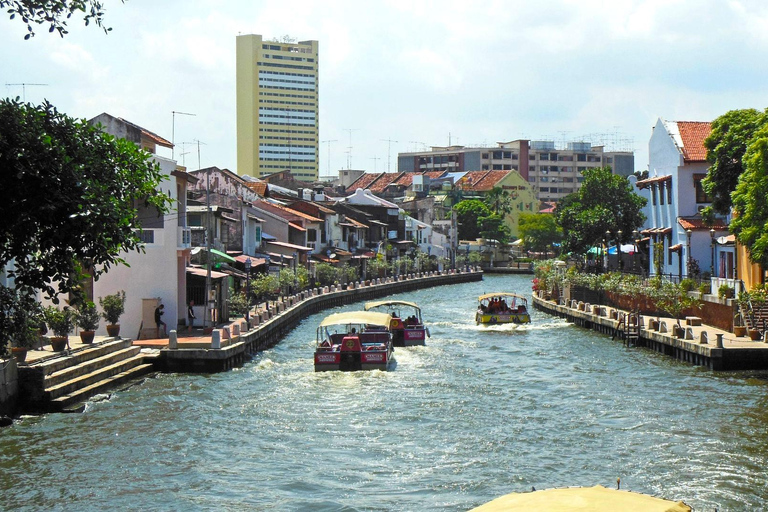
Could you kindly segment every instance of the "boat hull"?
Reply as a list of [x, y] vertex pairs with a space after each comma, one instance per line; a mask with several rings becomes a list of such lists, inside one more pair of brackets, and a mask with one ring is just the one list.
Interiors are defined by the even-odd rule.
[[476, 315], [476, 323], [489, 324], [487, 325], [504, 324], [521, 324], [530, 323], [530, 315], [527, 313], [519, 313], [507, 314], [497, 313], [493, 314], [487, 313], [478, 313]]
[[316, 351], [314, 357], [314, 368], [316, 372], [329, 371], [357, 371], [376, 370], [387, 371], [393, 365], [394, 359], [392, 351], [363, 351], [362, 352], [352, 351], [341, 352], [337, 351]]

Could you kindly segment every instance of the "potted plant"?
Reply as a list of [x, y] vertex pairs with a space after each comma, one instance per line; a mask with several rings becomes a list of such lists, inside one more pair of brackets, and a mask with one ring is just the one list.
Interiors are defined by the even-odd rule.
[[110, 337], [117, 337], [119, 334], [120, 327], [118, 323], [120, 317], [124, 312], [126, 297], [125, 292], [122, 290], [114, 294], [99, 298], [99, 303], [102, 309], [103, 309], [102, 316], [108, 323], [106, 327]]
[[48, 326], [55, 335], [51, 338], [51, 346], [54, 351], [61, 351], [65, 349], [68, 343], [68, 338], [69, 332], [74, 328], [74, 316], [72, 311], [67, 307], [60, 309], [53, 306], [49, 306], [44, 309], [44, 317]]
[[81, 341], [85, 344], [89, 344], [93, 342], [95, 335], [95, 331], [98, 327], [99, 321], [99, 315], [95, 303], [91, 301], [86, 301], [79, 306], [76, 311], [76, 323], [81, 329], [80, 333]]
[[744, 312], [748, 311], [749, 301], [750, 300], [749, 293], [742, 291], [736, 296], [737, 309], [734, 315], [734, 324], [733, 331], [735, 336], [745, 336], [747, 333], [747, 327], [744, 321]]
[[[0, 304], [2, 308], [0, 312], [0, 338], [4, 341], [10, 341], [10, 351], [19, 363], [25, 362], [29, 350], [34, 348], [40, 337], [40, 327], [46, 328], [42, 317], [42, 308], [32, 295], [22, 294], [17, 296], [7, 288], [0, 287]], [[7, 345], [3, 342], [3, 356]]]

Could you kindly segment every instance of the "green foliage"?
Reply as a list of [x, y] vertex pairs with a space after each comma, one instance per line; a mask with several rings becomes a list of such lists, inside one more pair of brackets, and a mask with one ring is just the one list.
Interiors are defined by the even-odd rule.
[[711, 287], [710, 283], [703, 282], [699, 285], [698, 290], [702, 295], [705, 294], [709, 294], [711, 291]]
[[664, 242], [654, 242], [653, 247], [653, 256], [654, 268], [657, 276], [659, 276], [663, 273], [664, 261]]
[[696, 283], [693, 279], [689, 278], [684, 279], [680, 281], [680, 286], [682, 290], [686, 292], [693, 291], [696, 287]]
[[99, 303], [103, 311], [101, 316], [110, 324], [118, 324], [120, 316], [124, 313], [125, 309], [126, 295], [124, 290], [121, 290], [116, 293], [99, 298]]
[[728, 285], [727, 284], [723, 284], [719, 286], [718, 291], [718, 297], [721, 299], [728, 298], [732, 298], [734, 294], [734, 289]]
[[511, 213], [512, 209], [512, 201], [509, 192], [500, 187], [496, 186], [491, 189], [484, 198], [484, 201], [492, 213], [496, 214], [502, 217], [507, 214]]
[[757, 131], [750, 142], [743, 158], [744, 170], [739, 179], [735, 190], [731, 196], [733, 203], [734, 217], [730, 225], [730, 229], [735, 235], [739, 242], [747, 248], [751, 262], [768, 266], [768, 203], [765, 199], [768, 195], [768, 125]]
[[588, 169], [583, 172], [584, 180], [581, 188], [576, 192], [565, 197], [558, 205], [555, 212], [556, 223], [563, 229], [563, 251], [585, 255], [589, 248], [600, 243], [605, 236], [606, 231], [610, 231], [615, 235], [620, 229], [623, 233], [621, 242], [629, 239], [633, 230], [642, 225], [645, 219], [641, 211], [647, 201], [635, 193], [626, 178], [612, 173], [610, 167]]
[[558, 227], [554, 216], [549, 214], [527, 213], [522, 213], [519, 218], [518, 225], [520, 236], [523, 240], [523, 245], [526, 250], [537, 252], [545, 252], [555, 243], [562, 241], [562, 229]]
[[43, 315], [48, 326], [54, 334], [54, 335], [59, 337], [68, 336], [69, 332], [74, 328], [75, 319], [73, 311], [68, 306], [61, 309], [54, 306], [48, 306], [43, 311]]
[[317, 264], [315, 269], [316, 275], [317, 280], [321, 286], [329, 286], [335, 283], [337, 279], [338, 275], [338, 269], [330, 263], [326, 263], [322, 262]]
[[61, 37], [68, 33], [67, 26], [67, 20], [76, 13], [81, 12], [86, 26], [92, 21], [107, 33], [113, 29], [103, 26], [103, 2], [96, 0], [0, 0], [0, 9], [6, 10], [12, 20], [18, 16], [27, 26], [27, 33], [23, 39], [27, 40], [34, 36], [33, 24], [40, 25], [49, 24], [48, 32], [58, 32]]
[[455, 205], [454, 209], [457, 213], [458, 231], [458, 237], [462, 240], [474, 240], [480, 236], [480, 228], [478, 220], [482, 217], [487, 217], [491, 215], [491, 211], [482, 201], [475, 199], [464, 200]]
[[768, 123], [768, 112], [754, 109], [731, 110], [715, 119], [711, 124], [711, 132], [704, 142], [707, 152], [707, 158], [711, 165], [705, 178], [702, 182], [703, 188], [712, 200], [712, 210], [722, 214], [730, 213], [732, 202], [731, 194], [736, 190], [739, 179], [745, 167], [743, 159], [751, 142], [757, 131]]
[[55, 304], [59, 293], [76, 293], [85, 268], [96, 278], [115, 264], [123, 263], [122, 251], [142, 250], [143, 245], [134, 230], [140, 228], [136, 203], [154, 207], [160, 216], [170, 211], [171, 199], [157, 187], [165, 178], [149, 153], [141, 150], [132, 142], [105, 134], [83, 120], [76, 120], [60, 113], [49, 103], [38, 106], [0, 99], [0, 165], [4, 178], [0, 196], [0, 268], [13, 259], [16, 263], [10, 274], [17, 286], [41, 289]]
[[307, 287], [309, 283], [309, 276], [306, 268], [299, 266], [294, 274], [293, 269], [287, 267], [282, 269], [281, 270], [278, 275], [278, 286], [283, 293], [288, 293], [290, 289], [294, 289], [294, 293]]
[[372, 259], [368, 260], [367, 265], [367, 270], [369, 277], [373, 278], [384, 277], [387, 270], [389, 270], [390, 266], [383, 258], [377, 258]]
[[252, 293], [260, 297], [267, 298], [273, 298], [279, 294], [279, 285], [277, 276], [268, 274], [260, 274], [259, 276], [251, 280], [250, 284]]
[[493, 214], [486, 216], [482, 216], [478, 218], [478, 226], [480, 229], [480, 236], [489, 239], [494, 239], [501, 243], [505, 244], [511, 239], [511, 229], [505, 224], [504, 219], [501, 215], [493, 213]]
[[44, 327], [43, 310], [30, 289], [22, 290], [16, 290], [0, 285], [0, 357], [7, 357], [7, 349], [9, 344], [14, 347], [21, 347], [32, 348], [38, 339], [37, 328]]
[[680, 325], [680, 316], [682, 312], [687, 309], [698, 309], [702, 307], [703, 303], [700, 299], [691, 296], [678, 284], [666, 282], [658, 289], [653, 289], [652, 297], [655, 301], [657, 307], [669, 314], [677, 320], [678, 325]]
[[84, 331], [92, 331], [98, 328], [100, 315], [97, 310], [95, 303], [91, 301], [85, 301], [76, 308], [75, 317], [76, 324]]
[[227, 300], [230, 316], [231, 317], [236, 317], [243, 316], [248, 310], [250, 306], [248, 299], [244, 291], [240, 291], [242, 292], [231, 294]]

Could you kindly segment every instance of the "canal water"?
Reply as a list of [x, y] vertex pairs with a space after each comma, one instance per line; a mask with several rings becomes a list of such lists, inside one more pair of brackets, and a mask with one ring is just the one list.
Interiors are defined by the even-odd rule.
[[397, 296], [420, 304], [432, 334], [425, 347], [396, 349], [397, 367], [391, 372], [313, 373], [312, 351], [316, 323], [329, 312], [362, 308], [362, 303], [307, 317], [279, 345], [233, 371], [212, 375], [161, 374], [89, 403], [84, 413], [26, 417], [0, 432], [1, 510], [152, 510], [463, 511], [509, 492], [567, 486], [614, 486], [620, 476], [623, 488], [685, 501], [699, 511], [766, 510], [768, 499], [768, 387], [761, 375], [713, 373], [642, 349], [624, 347], [622, 343], [535, 311], [530, 327], [485, 327], [474, 325], [475, 298], [483, 292], [514, 291], [530, 296], [530, 276], [486, 276], [485, 281], [423, 290]]

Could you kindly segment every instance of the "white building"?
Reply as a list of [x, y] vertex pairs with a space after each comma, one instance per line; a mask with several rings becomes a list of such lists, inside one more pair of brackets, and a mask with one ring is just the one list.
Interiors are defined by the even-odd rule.
[[[151, 159], [158, 164], [163, 175], [168, 178], [159, 187], [173, 199], [176, 210], [160, 217], [156, 210], [139, 207], [139, 216], [142, 221], [141, 237], [145, 243], [145, 253], [133, 251], [121, 254], [128, 265], [117, 265], [112, 267], [96, 281], [92, 282], [92, 297], [98, 308], [98, 298], [124, 289], [126, 295], [125, 312], [120, 319], [121, 337], [138, 338], [143, 332], [146, 337], [154, 337], [154, 307], [161, 302], [164, 306], [163, 320], [167, 325], [168, 331], [177, 328], [177, 324], [184, 325], [186, 314], [186, 266], [191, 248], [191, 235], [186, 223], [186, 191], [188, 183], [196, 179], [179, 169], [175, 160], [155, 155]], [[104, 132], [130, 140], [151, 153], [155, 153], [156, 146], [172, 147], [171, 142], [125, 120], [104, 113], [88, 121], [92, 124], [102, 123]], [[101, 321], [97, 334], [106, 335], [105, 322]]]
[[635, 182], [634, 176], [629, 181], [634, 182], [640, 195], [648, 200], [643, 212], [647, 218], [641, 233], [649, 239], [649, 260], [651, 264], [650, 273], [655, 274], [657, 269], [653, 268], [655, 242], [664, 243], [664, 263], [662, 273], [679, 278], [687, 277], [689, 273], [689, 263], [695, 262], [702, 272], [710, 272], [713, 268], [713, 239], [727, 234], [727, 222], [720, 220], [713, 226], [705, 226], [699, 212], [711, 202], [702, 188], [701, 181], [706, 175], [709, 165], [706, 159], [706, 149], [702, 143], [711, 131], [710, 122], [698, 122], [666, 121], [658, 119], [649, 142], [649, 178]]

